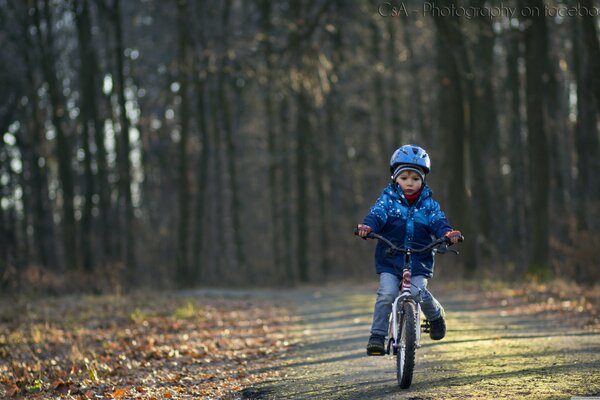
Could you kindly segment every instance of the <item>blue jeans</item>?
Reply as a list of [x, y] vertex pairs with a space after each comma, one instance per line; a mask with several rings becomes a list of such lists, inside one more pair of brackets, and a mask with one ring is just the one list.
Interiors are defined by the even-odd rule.
[[[380, 284], [377, 293], [377, 297], [374, 309], [374, 313], [371, 334], [374, 335], [387, 336], [389, 321], [389, 315], [392, 309], [392, 304], [399, 293], [401, 278], [393, 274], [384, 272], [380, 274]], [[420, 290], [420, 303], [421, 309], [426, 318], [431, 321], [437, 319], [442, 316], [443, 308], [427, 289], [427, 279], [423, 276], [412, 276], [412, 280], [411, 294], [418, 299]]]

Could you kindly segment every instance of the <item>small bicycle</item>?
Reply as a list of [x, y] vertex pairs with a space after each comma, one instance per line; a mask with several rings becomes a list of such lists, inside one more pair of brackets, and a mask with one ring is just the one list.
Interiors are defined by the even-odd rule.
[[[420, 347], [421, 328], [425, 333], [429, 333], [429, 321], [425, 320], [418, 330], [417, 325], [420, 321], [420, 294], [415, 298], [411, 293], [411, 253], [421, 253], [432, 250], [441, 255], [449, 251], [459, 255], [458, 251], [447, 248], [450, 243], [445, 237], [436, 240], [421, 249], [400, 248], [384, 237], [372, 232], [365, 237], [382, 241], [389, 247], [386, 252], [390, 256], [404, 254], [403, 270], [399, 296], [393, 301], [390, 319], [386, 354], [392, 354], [396, 356], [397, 380], [400, 388], [405, 389], [410, 387], [414, 370], [416, 349]], [[464, 241], [464, 237], [460, 236], [459, 242]], [[357, 228], [354, 233], [357, 234]]]

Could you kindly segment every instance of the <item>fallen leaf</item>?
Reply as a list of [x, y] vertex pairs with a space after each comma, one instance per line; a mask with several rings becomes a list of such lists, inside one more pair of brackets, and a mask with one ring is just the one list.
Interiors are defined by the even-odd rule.
[[16, 395], [21, 391], [19, 387], [13, 383], [14, 384], [10, 384], [6, 390], [6, 394], [10, 397], [12, 397]]
[[125, 395], [125, 389], [121, 388], [117, 388], [112, 394], [113, 399], [114, 398], [118, 398], [126, 396]]
[[63, 380], [59, 379], [51, 383], [50, 388], [51, 390], [55, 390], [59, 391], [64, 390], [64, 389], [69, 387], [72, 383], [71, 381], [65, 382]]

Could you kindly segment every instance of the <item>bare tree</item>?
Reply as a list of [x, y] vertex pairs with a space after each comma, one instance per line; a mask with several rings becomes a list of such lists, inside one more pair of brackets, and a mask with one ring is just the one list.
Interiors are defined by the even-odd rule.
[[[63, 92], [56, 73], [53, 28], [53, 23], [49, 1], [45, 0], [41, 11], [37, 1], [33, 0], [33, 22], [36, 29], [37, 43], [41, 54], [44, 76], [49, 88], [50, 103], [52, 111], [52, 122], [56, 135], [56, 144], [55, 149], [59, 167], [59, 176], [62, 192], [63, 242], [64, 258], [67, 268], [73, 270], [77, 268], [77, 256], [76, 227], [74, 209], [74, 184], [71, 166], [72, 159], [71, 144], [64, 129], [65, 125], [64, 120], [66, 109]], [[45, 26], [43, 31], [40, 15], [43, 11]], [[45, 29], [45, 38], [42, 34]]]
[[549, 271], [548, 255], [549, 247], [549, 216], [548, 212], [549, 174], [548, 143], [547, 134], [544, 122], [544, 87], [543, 76], [545, 69], [547, 57], [547, 32], [546, 19], [543, 13], [544, 5], [543, 0], [521, 0], [520, 4], [521, 8], [535, 11], [524, 18], [525, 30], [524, 36], [525, 44], [526, 90], [528, 145], [527, 154], [529, 159], [530, 193], [532, 206], [530, 216], [530, 230], [532, 237], [532, 253], [530, 267], [531, 272], [546, 275]]

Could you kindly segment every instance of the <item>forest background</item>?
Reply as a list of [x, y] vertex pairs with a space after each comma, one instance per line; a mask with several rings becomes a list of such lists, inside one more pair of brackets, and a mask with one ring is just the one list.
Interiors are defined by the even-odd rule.
[[583, 283], [598, 282], [600, 171], [599, 135], [600, 79], [599, 8], [593, 1], [387, 1], [293, 0], [283, 2], [228, 0], [0, 0], [0, 134], [0, 289], [4, 293], [25, 288], [53, 292], [112, 292], [138, 287], [161, 288], [225, 285], [276, 286], [358, 279], [373, 275], [372, 247], [357, 241], [351, 232], [389, 181], [388, 159], [398, 146], [411, 142], [425, 147], [432, 158], [432, 173], [427, 179], [450, 222], [466, 236], [460, 259], [442, 261], [436, 273], [447, 280], [474, 277], [513, 280], [559, 277]]

